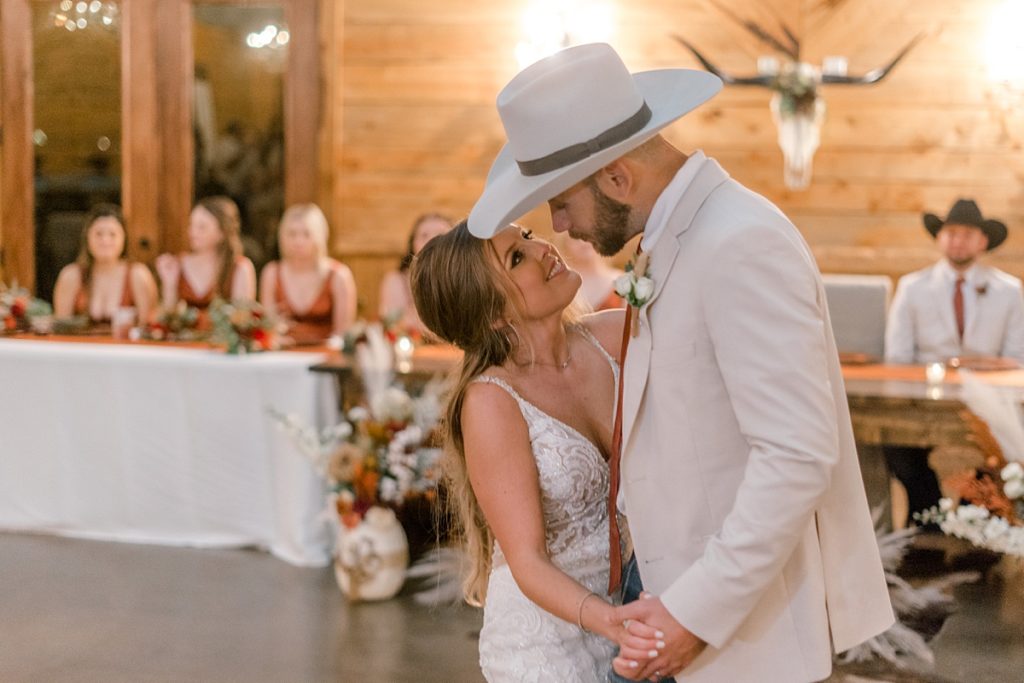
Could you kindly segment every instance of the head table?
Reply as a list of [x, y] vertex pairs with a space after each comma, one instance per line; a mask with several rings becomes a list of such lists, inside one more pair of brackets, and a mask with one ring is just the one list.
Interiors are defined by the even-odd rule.
[[267, 408], [296, 415], [308, 425], [321, 427], [338, 420], [338, 400], [332, 383], [325, 376], [309, 372], [310, 366], [323, 362], [328, 353], [291, 351], [232, 356], [213, 349], [158, 345], [0, 338], [0, 530], [27, 531], [106, 540], [201, 547], [260, 547], [295, 565], [322, 566], [330, 560], [330, 541], [321, 516], [325, 502], [324, 486], [307, 460], [272, 422]]
[[[30, 337], [0, 340], [0, 530], [30, 531], [98, 539], [203, 547], [258, 546], [295, 565], [321, 566], [329, 563], [331, 544], [323, 517], [325, 488], [306, 459], [270, 419], [268, 408], [295, 415], [308, 425], [322, 427], [338, 421], [339, 390], [350, 398], [356, 391], [350, 360], [325, 351], [293, 351], [231, 356], [207, 347]], [[923, 366], [847, 365], [844, 374], [854, 429], [861, 448], [888, 443], [933, 446], [968, 444], [957, 372], [950, 372], [938, 386], [928, 385]], [[421, 381], [457, 367], [460, 355], [448, 347], [422, 347], [415, 354], [412, 372], [402, 381]], [[1005, 388], [1024, 401], [1024, 370], [978, 373], [980, 380]], [[883, 466], [881, 486], [872, 487], [889, 492]]]

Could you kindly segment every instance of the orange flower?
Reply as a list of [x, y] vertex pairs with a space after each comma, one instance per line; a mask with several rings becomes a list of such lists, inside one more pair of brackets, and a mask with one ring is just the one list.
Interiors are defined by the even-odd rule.
[[376, 470], [365, 469], [357, 475], [354, 482], [357, 499], [371, 502], [376, 501], [380, 475]]
[[342, 495], [335, 498], [335, 505], [338, 515], [341, 517], [353, 511], [353, 506], [352, 501], [345, 499]]
[[949, 477], [944, 481], [948, 486], [956, 491], [956, 495], [962, 500], [974, 505], [987, 508], [992, 514], [1004, 518], [1012, 524], [1015, 520], [1014, 507], [1003, 491], [997, 475], [994, 476], [984, 470], [970, 470]]
[[359, 526], [362, 518], [359, 514], [353, 511], [351, 511], [341, 515], [341, 522], [347, 529], [354, 529]]

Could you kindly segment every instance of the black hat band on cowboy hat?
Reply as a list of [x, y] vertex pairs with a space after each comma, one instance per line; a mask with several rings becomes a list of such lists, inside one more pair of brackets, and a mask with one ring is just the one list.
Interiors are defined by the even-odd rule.
[[934, 238], [943, 227], [948, 224], [965, 225], [979, 228], [988, 238], [987, 250], [990, 251], [1001, 245], [1007, 236], [1007, 228], [1005, 224], [996, 220], [983, 218], [982, 214], [975, 201], [968, 199], [958, 199], [951, 208], [947, 217], [943, 219], [934, 214], [927, 213], [923, 215], [924, 226]]

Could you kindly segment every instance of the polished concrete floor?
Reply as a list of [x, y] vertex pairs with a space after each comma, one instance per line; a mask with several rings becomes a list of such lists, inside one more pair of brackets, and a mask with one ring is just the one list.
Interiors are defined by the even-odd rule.
[[[0, 534], [0, 683], [103, 682], [269, 682], [370, 681], [386, 683], [454, 683], [482, 681], [476, 665], [476, 639], [480, 613], [467, 607], [425, 608], [406, 595], [385, 603], [350, 605], [340, 596], [330, 571], [297, 568], [257, 551], [197, 550], [82, 541], [43, 536]], [[958, 588], [961, 610], [949, 620], [934, 642], [937, 662], [933, 672], [902, 673], [883, 666], [851, 668], [835, 673], [832, 683], [988, 681], [1024, 681], [1024, 562], [1005, 560], [980, 583]]]

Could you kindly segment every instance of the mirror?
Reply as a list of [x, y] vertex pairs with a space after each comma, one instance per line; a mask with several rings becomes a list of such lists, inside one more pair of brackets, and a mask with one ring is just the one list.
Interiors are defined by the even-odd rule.
[[94, 204], [102, 202], [121, 203], [121, 87], [120, 8], [118, 2], [94, 0], [52, 0], [32, 3], [34, 113], [33, 145], [35, 161], [35, 248], [37, 296], [50, 301], [58, 271], [76, 257], [84, 216]]
[[195, 145], [194, 183], [196, 198], [219, 194], [229, 196], [238, 204], [242, 218], [243, 243], [247, 254], [259, 268], [275, 256], [276, 231], [284, 206], [284, 139], [283, 116], [284, 73], [287, 63], [290, 39], [282, 5], [227, 4], [210, 2], [194, 4], [194, 63], [195, 67], [193, 126]]

